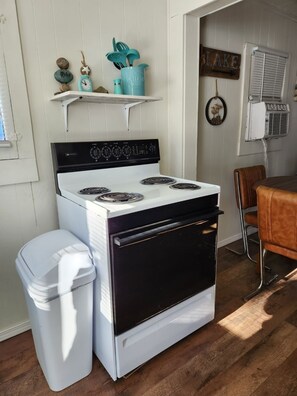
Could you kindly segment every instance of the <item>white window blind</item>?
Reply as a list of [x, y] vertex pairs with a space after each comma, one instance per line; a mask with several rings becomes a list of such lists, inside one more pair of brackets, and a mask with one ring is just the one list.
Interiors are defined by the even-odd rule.
[[258, 102], [263, 101], [269, 102], [271, 101], [278, 102], [282, 101], [283, 90], [288, 59], [288, 54], [282, 53], [278, 53], [273, 50], [257, 47], [259, 48], [254, 49], [251, 58], [251, 70], [249, 92], [250, 100]]
[[12, 141], [16, 141], [16, 135], [14, 126], [12, 109], [9, 88], [6, 67], [4, 54], [2, 44], [2, 40], [0, 40], [0, 121], [2, 125], [1, 132], [0, 140]]

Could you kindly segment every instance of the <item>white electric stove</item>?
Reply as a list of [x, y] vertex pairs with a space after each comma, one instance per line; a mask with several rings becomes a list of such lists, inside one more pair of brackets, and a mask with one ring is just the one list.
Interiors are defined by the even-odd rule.
[[90, 247], [97, 273], [94, 297], [94, 352], [114, 380], [126, 374], [214, 318], [216, 259], [216, 243], [218, 216], [221, 212], [218, 207], [220, 187], [214, 185], [161, 175], [159, 165], [159, 145], [156, 139], [144, 140], [93, 142], [53, 143], [52, 147], [56, 184], [58, 211], [60, 227], [69, 230]]

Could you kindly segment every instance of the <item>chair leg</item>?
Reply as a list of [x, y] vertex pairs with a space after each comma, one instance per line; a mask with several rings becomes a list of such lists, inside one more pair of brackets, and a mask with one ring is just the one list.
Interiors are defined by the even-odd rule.
[[[241, 256], [243, 255], [247, 255], [248, 259], [252, 262], [256, 264], [257, 264], [257, 261], [252, 258], [249, 252], [249, 243], [247, 231], [249, 225], [244, 225], [243, 223], [243, 219], [241, 219], [241, 227], [243, 243], [243, 248], [242, 252], [237, 251], [233, 249], [226, 247], [226, 250], [231, 251], [231, 252]], [[271, 268], [267, 266], [264, 266], [266, 272], [272, 272]], [[251, 241], [258, 244], [259, 246], [259, 241], [253, 240], [251, 238]]]
[[246, 227], [245, 228], [245, 232], [246, 248], [246, 252], [248, 259], [254, 263], [257, 263], [257, 261], [252, 258], [249, 251], [249, 243], [247, 234], [247, 230], [248, 226]]
[[260, 282], [256, 290], [255, 290], [246, 296], [244, 297], [244, 301], [248, 301], [249, 300], [260, 292], [264, 287], [269, 285], [273, 282], [278, 278], [278, 274], [274, 274], [268, 281], [265, 281], [265, 268], [264, 261], [266, 253], [266, 249], [263, 249], [262, 241], [260, 239], [259, 248], [259, 254], [260, 278]]
[[244, 224], [243, 216], [240, 216], [241, 231], [242, 233], [243, 248], [242, 251], [238, 251], [227, 247], [226, 249], [231, 252], [241, 256], [244, 255], [246, 255], [251, 262], [256, 263], [258, 262], [252, 258], [249, 251], [249, 245], [247, 233], [247, 229], [249, 226]]
[[243, 247], [242, 251], [234, 250], [236, 249], [226, 248], [226, 249], [231, 252], [241, 256], [247, 254], [248, 248], [248, 243], [246, 235], [246, 227], [244, 223], [243, 215], [241, 210], [239, 209], [241, 233], [242, 235]]
[[[247, 256], [249, 259], [251, 261], [256, 264], [257, 264], [257, 261], [251, 258], [249, 251], [248, 238], [249, 237], [245, 237], [247, 238]], [[272, 271], [273, 270], [269, 267], [265, 265], [264, 267], [265, 271], [271, 273]], [[259, 245], [259, 241], [253, 240], [255, 239], [251, 239], [249, 240], [257, 244], [258, 245]]]
[[251, 238], [249, 238], [249, 241], [253, 242], [255, 244], [259, 245], [259, 241], [255, 239]]
[[256, 290], [255, 290], [244, 297], [244, 301], [248, 301], [249, 300], [256, 295], [261, 291], [264, 285], [264, 257], [266, 253], [266, 250], [262, 248], [262, 243], [260, 240], [260, 245], [259, 249], [260, 251], [259, 258], [260, 264], [259, 262], [260, 270], [260, 282]]
[[242, 251], [240, 251], [227, 247], [226, 246], [226, 250], [227, 250], [237, 255], [242, 256], [246, 255], [251, 262], [256, 263], [258, 262], [252, 258], [249, 252], [248, 246], [249, 245], [245, 246], [245, 242]]
[[229, 247], [226, 247], [226, 251], [227, 250], [239, 256], [242, 256], [246, 254], [246, 250], [245, 252], [244, 249], [241, 251], [236, 250]]

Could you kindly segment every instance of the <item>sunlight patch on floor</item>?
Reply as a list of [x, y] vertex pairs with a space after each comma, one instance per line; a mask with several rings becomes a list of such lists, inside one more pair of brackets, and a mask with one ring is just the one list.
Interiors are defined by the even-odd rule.
[[223, 318], [218, 324], [226, 329], [227, 331], [243, 340], [248, 339], [262, 329], [264, 324], [271, 319], [274, 314], [270, 312], [269, 303], [274, 293], [283, 288], [291, 282], [296, 282], [297, 274], [295, 273], [288, 279], [281, 279], [270, 288], [265, 289], [231, 314]]
[[[221, 320], [218, 324], [226, 329], [227, 331], [243, 340], [248, 339], [259, 331], [260, 331], [262, 327], [264, 322], [268, 321], [272, 316], [272, 315], [266, 313], [265, 310], [266, 298], [261, 298], [256, 301], [258, 302], [253, 301], [253, 303], [248, 302], [238, 309], [231, 314]], [[272, 293], [270, 291], [269, 295]]]

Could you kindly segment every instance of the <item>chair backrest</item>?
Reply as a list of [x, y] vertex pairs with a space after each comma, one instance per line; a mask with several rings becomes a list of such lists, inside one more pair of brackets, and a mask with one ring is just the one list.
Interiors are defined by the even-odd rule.
[[256, 191], [252, 186], [258, 181], [266, 178], [266, 171], [264, 165], [257, 165], [255, 166], [240, 168], [234, 170], [234, 181], [236, 198], [237, 206], [240, 207], [239, 202], [240, 198], [242, 210], [253, 207], [257, 205], [257, 198]]
[[257, 188], [258, 212], [258, 223], [259, 237], [263, 244], [263, 248], [296, 260], [297, 256], [297, 193], [264, 186], [260, 186]]

